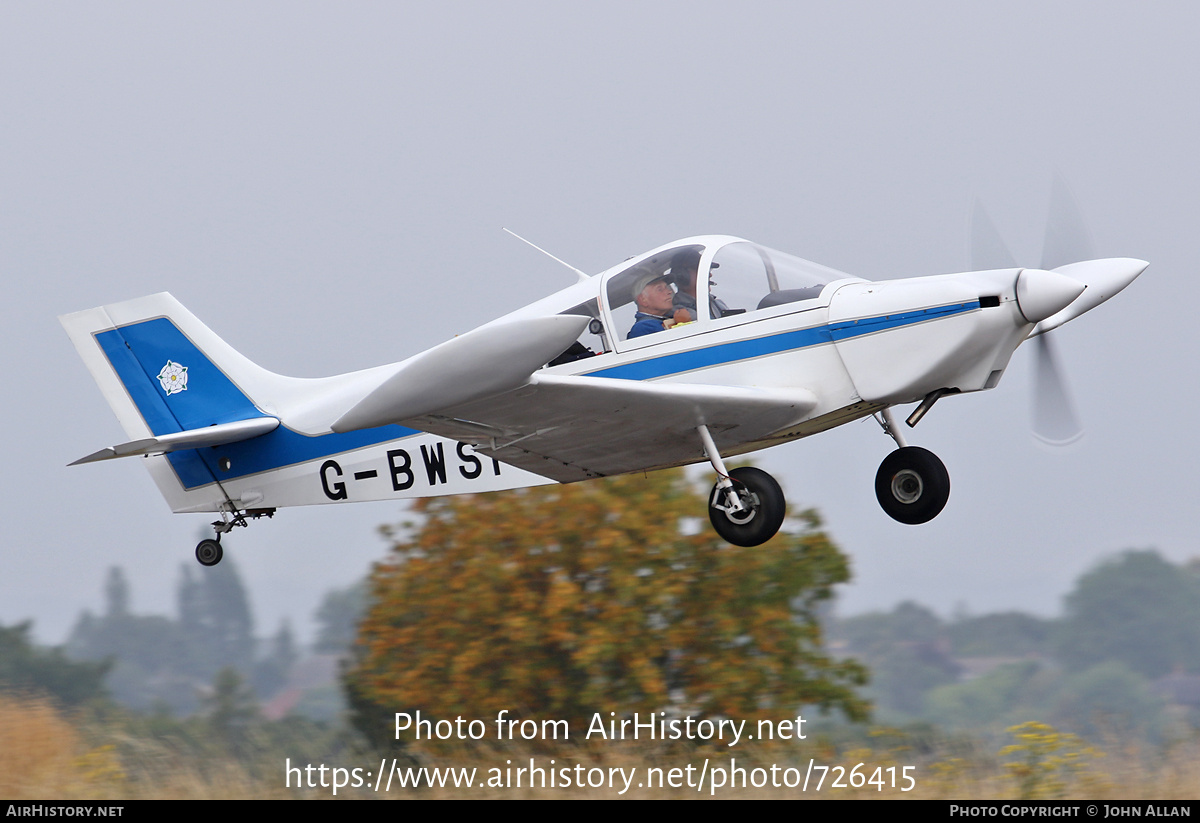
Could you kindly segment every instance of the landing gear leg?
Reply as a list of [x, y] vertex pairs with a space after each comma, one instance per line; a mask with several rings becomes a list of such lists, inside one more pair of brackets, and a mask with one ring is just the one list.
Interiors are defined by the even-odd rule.
[[709, 517], [715, 531], [730, 544], [746, 547], [756, 546], [766, 542], [777, 533], [785, 516], [786, 504], [780, 485], [766, 472], [753, 467], [741, 467], [730, 472], [726, 468], [706, 426], [697, 427], [706, 452], [718, 476], [709, 499]]
[[215, 534], [215, 539], [203, 539], [196, 547], [195, 554], [199, 563], [205, 566], [216, 566], [223, 557], [223, 550], [220, 543], [222, 535], [237, 527], [245, 527], [249, 526], [248, 519], [256, 519], [260, 517], [272, 517], [275, 511], [274, 507], [267, 509], [249, 509], [230, 513], [222, 512], [222, 519], [212, 523]]
[[874, 416], [883, 429], [884, 433], [891, 437], [895, 441], [898, 448], [905, 448], [907, 444], [902, 432], [896, 424], [889, 406]]
[[[890, 407], [874, 415], [885, 433], [894, 439], [898, 448], [887, 456], [879, 467], [875, 482], [876, 497], [886, 514], [900, 522], [913, 525], [928, 522], [941, 512], [948, 500], [950, 489], [949, 475], [942, 461], [929, 450], [908, 446], [892, 415]], [[910, 425], [915, 425], [914, 417], [918, 420], [945, 391], [930, 394], [909, 419]]]

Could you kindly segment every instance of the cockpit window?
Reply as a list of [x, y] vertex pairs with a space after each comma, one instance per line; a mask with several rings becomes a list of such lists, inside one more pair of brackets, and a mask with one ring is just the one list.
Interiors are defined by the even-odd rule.
[[[673, 281], [680, 275], [674, 269], [683, 269], [685, 259], [699, 259], [704, 247], [700, 245], [689, 245], [672, 248], [649, 257], [610, 277], [607, 284], [606, 298], [613, 321], [612, 334], [620, 340], [628, 339], [636, 324], [645, 321], [634, 335], [653, 333], [654, 321], [646, 318], [660, 317], [671, 318], [674, 312], [673, 302], [678, 290]], [[636, 288], [639, 293], [647, 289], [664, 293], [643, 297], [643, 312], [636, 303], [638, 295], [633, 292]], [[669, 291], [669, 295], [663, 292], [663, 283]]]
[[619, 351], [662, 342], [738, 323], [738, 317], [753, 318], [779, 315], [814, 307], [826, 284], [849, 277], [841, 272], [743, 240], [717, 238], [719, 245], [696, 243], [678, 245], [657, 252], [605, 277], [603, 294], [606, 343]]
[[708, 282], [710, 316], [714, 319], [764, 310], [782, 305], [803, 302], [819, 296], [825, 284], [847, 276], [832, 269], [745, 241], [729, 243], [717, 251], [710, 266]]

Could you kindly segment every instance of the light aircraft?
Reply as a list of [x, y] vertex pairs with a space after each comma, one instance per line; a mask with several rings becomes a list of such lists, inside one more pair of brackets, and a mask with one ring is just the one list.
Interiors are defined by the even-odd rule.
[[[931, 452], [908, 444], [890, 409], [899, 404], [918, 403], [906, 422], [911, 428], [944, 396], [992, 389], [999, 383], [1015, 349], [1110, 299], [1146, 269], [1146, 261], [1122, 258], [1069, 263], [1053, 269], [1011, 266], [972, 272], [871, 282], [733, 236], [695, 236], [656, 248], [591, 277], [579, 271], [575, 285], [398, 363], [319, 379], [288, 378], [261, 368], [234, 350], [166, 292], [63, 316], [60, 320], [130, 439], [75, 461], [81, 463], [140, 455], [174, 512], [220, 512], [214, 536], [196, 546], [198, 562], [212, 566], [222, 559], [221, 534], [282, 507], [484, 492], [709, 462], [718, 477], [707, 504], [711, 523], [724, 540], [743, 546], [761, 545], [778, 531], [785, 516], [785, 498], [773, 477], [754, 466], [726, 470], [725, 458], [805, 437], [873, 414], [897, 446], [879, 467], [874, 487], [884, 512], [904, 524], [926, 523], [944, 508], [951, 488], [944, 464]], [[669, 315], [686, 293], [691, 316], [674, 314], [650, 333], [630, 337], [643, 288], [668, 286]]]

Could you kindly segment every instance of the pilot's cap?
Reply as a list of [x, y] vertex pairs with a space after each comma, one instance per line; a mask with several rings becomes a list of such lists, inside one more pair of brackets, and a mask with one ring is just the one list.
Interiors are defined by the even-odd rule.
[[661, 280], [668, 283], [667, 276], [653, 271], [641, 273], [636, 279], [635, 278], [631, 294], [634, 301], [636, 301], [638, 297], [647, 286], [656, 281]]

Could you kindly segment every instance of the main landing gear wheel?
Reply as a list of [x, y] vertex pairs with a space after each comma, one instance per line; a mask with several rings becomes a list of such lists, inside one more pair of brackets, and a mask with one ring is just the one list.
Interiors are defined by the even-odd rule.
[[201, 541], [196, 548], [196, 557], [199, 563], [205, 566], [214, 566], [220, 562], [223, 556], [223, 550], [219, 542], [213, 539], [206, 539]]
[[741, 511], [730, 511], [725, 499], [726, 495], [718, 485], [714, 485], [709, 502], [709, 518], [716, 532], [726, 541], [737, 546], [750, 547], [762, 544], [775, 535], [781, 526], [785, 515], [786, 505], [783, 493], [777, 481], [768, 473], [753, 467], [739, 467], [728, 473], [743, 508]]
[[948, 499], [950, 491], [949, 475], [942, 461], [930, 451], [919, 447], [904, 447], [891, 452], [880, 465], [875, 482], [877, 498], [884, 511], [895, 520], [908, 524], [921, 524], [929, 521], [942, 511]]

